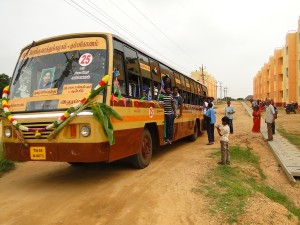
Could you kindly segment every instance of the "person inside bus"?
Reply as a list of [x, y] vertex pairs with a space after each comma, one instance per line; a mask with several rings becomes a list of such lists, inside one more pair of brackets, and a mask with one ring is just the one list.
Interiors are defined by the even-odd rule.
[[46, 89], [51, 88], [51, 75], [50, 71], [49, 71], [45, 73], [41, 79], [39, 85], [39, 89]]
[[139, 90], [140, 92], [139, 86], [136, 81], [132, 80], [130, 80], [129, 83], [129, 96], [137, 98], [141, 97], [140, 96]]

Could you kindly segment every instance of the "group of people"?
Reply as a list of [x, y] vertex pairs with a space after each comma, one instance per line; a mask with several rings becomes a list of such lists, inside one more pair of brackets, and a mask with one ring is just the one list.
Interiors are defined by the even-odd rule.
[[218, 164], [222, 165], [229, 164], [230, 164], [230, 154], [228, 145], [229, 141], [229, 134], [233, 134], [233, 115], [235, 112], [234, 107], [232, 106], [230, 101], [227, 101], [227, 105], [225, 108], [224, 113], [224, 117], [221, 118], [222, 125], [216, 125], [215, 127], [216, 120], [216, 112], [213, 107], [214, 106], [212, 102], [207, 103], [207, 109], [205, 115], [207, 133], [208, 137], [208, 141], [207, 145], [211, 145], [214, 144], [215, 139], [214, 134], [214, 129], [216, 128], [217, 131], [220, 136], [221, 154], [221, 160]]
[[271, 141], [273, 140], [273, 136], [275, 133], [275, 121], [277, 117], [278, 111], [278, 110], [274, 104], [274, 102], [269, 99], [267, 99], [260, 105], [263, 105], [263, 109], [259, 109], [261, 108], [256, 104], [253, 104], [252, 102], [253, 114], [252, 112], [253, 119], [253, 123], [252, 132], [260, 132], [261, 117], [261, 113], [264, 109], [266, 113], [265, 117], [265, 123], [267, 124], [267, 128], [268, 138], [267, 137], [266, 141]]
[[[218, 163], [222, 165], [230, 164], [230, 156], [228, 144], [229, 140], [229, 134], [233, 134], [233, 115], [235, 112], [233, 105], [232, 107], [230, 101], [228, 101], [224, 111], [224, 116], [221, 120], [223, 124], [215, 126], [216, 120], [216, 112], [213, 108], [214, 104], [212, 98], [206, 98], [203, 103], [202, 112], [204, 115], [207, 133], [208, 135], [208, 145], [214, 144], [215, 139], [214, 135], [214, 131], [215, 127], [220, 136], [221, 154], [221, 161]], [[163, 79], [163, 89], [164, 95], [163, 99], [164, 105], [164, 142], [168, 144], [172, 143], [173, 135], [174, 119], [182, 117], [183, 102], [183, 98], [179, 95], [179, 91], [178, 87], [171, 87], [170, 77], [166, 75]], [[177, 109], [179, 109], [179, 115], [175, 114]]]
[[[179, 88], [177, 87], [171, 87], [171, 84], [169, 76], [165, 76], [164, 79], [164, 88], [163, 86], [164, 95], [163, 99], [164, 105], [164, 142], [168, 144], [172, 144], [173, 134], [174, 120], [179, 118], [182, 116], [183, 106], [183, 100], [179, 93]], [[179, 109], [179, 114], [176, 113], [177, 109]]]

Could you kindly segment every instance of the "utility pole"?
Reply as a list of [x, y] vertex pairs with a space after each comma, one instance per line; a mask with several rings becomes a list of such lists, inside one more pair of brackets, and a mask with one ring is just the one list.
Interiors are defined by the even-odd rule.
[[[220, 89], [220, 99], [222, 102], [222, 82], [220, 81], [215, 81], [216, 87], [215, 85], [216, 89], [216, 97], [218, 94], [218, 86]], [[218, 85], [219, 82], [219, 87]], [[218, 97], [217, 100], [218, 102]]]
[[220, 83], [220, 98], [222, 101], [222, 82], [218, 82]]
[[216, 101], [218, 102], [217, 92], [218, 88], [218, 84], [217, 86], [218, 82], [219, 81], [215, 81], [215, 86], [216, 90], [215, 94], [216, 92]]
[[202, 76], [202, 80], [204, 85], [205, 85], [205, 80], [204, 69], [206, 69], [206, 67], [203, 67], [203, 63], [201, 68], [200, 66], [199, 68], [201, 71], [201, 75], [199, 76]]
[[224, 96], [226, 103], [227, 101], [227, 87], [224, 87]]

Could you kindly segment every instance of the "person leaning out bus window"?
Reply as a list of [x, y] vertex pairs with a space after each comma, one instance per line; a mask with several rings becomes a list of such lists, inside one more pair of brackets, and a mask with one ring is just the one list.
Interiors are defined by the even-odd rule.
[[169, 87], [165, 88], [166, 92], [163, 99], [164, 103], [164, 139], [165, 143], [171, 144], [172, 143], [173, 131], [174, 119], [176, 115], [175, 102], [173, 97], [171, 93], [171, 88]]
[[162, 80], [162, 92], [166, 92], [166, 88], [168, 88], [168, 86], [171, 90], [172, 86], [171, 83], [171, 79], [169, 75], [168, 74], [164, 76]]

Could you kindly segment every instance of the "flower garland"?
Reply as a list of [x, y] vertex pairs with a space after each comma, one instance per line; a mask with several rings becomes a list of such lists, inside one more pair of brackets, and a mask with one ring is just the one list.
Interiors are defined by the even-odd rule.
[[28, 132], [35, 132], [35, 137], [38, 138], [41, 136], [41, 132], [52, 129], [52, 128], [56, 128], [63, 123], [66, 119], [70, 117], [71, 113], [75, 112], [77, 110], [91, 99], [95, 97], [97, 95], [105, 88], [110, 77], [110, 75], [105, 75], [98, 84], [91, 92], [87, 93], [85, 97], [78, 102], [73, 105], [67, 110], [55, 121], [51, 124], [45, 127], [36, 129], [37, 128], [30, 128], [23, 125], [16, 120], [12, 115], [9, 110], [8, 100], [9, 86], [7, 86], [3, 89], [2, 100], [2, 107], [4, 111], [4, 113], [7, 118], [16, 129]]

